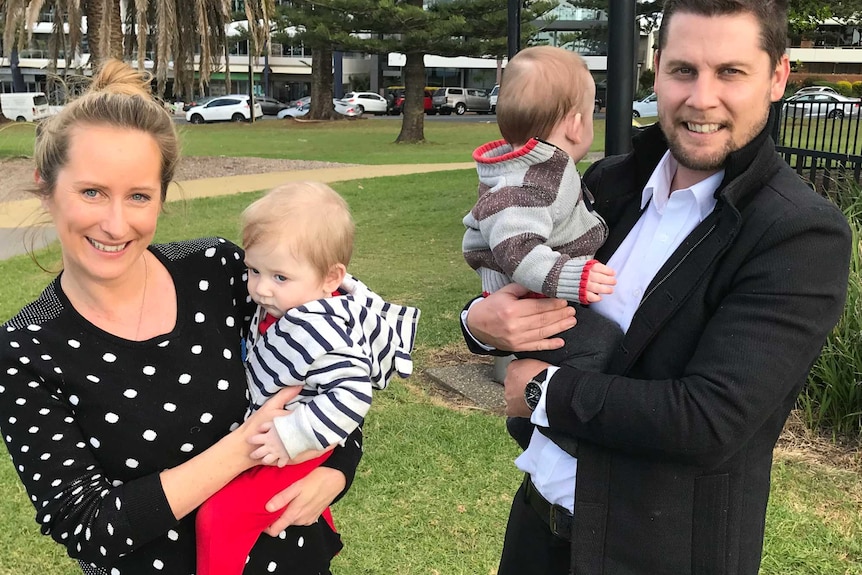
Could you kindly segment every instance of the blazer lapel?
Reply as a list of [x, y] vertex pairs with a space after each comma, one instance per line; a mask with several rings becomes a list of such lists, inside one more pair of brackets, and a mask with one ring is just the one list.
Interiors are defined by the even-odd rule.
[[737, 231], [737, 217], [733, 216], [734, 210], [718, 204], [711, 214], [693, 230], [662, 267], [651, 282], [634, 316], [622, 343], [612, 359], [610, 372], [624, 374], [629, 370], [651, 340], [667, 321], [684, 303], [705, 278], [709, 270], [730, 245]]

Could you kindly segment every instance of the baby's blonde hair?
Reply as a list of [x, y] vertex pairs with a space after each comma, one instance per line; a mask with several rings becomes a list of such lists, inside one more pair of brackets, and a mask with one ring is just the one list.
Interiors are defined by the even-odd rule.
[[348, 265], [352, 255], [355, 226], [346, 201], [327, 185], [315, 181], [289, 183], [276, 187], [246, 208], [242, 214], [242, 242], [245, 250], [261, 242], [285, 242], [296, 259], [307, 262], [324, 277], [335, 264]]
[[508, 143], [518, 145], [523, 144], [533, 137], [545, 140], [551, 134], [555, 126], [573, 110], [592, 115], [594, 102], [588, 99], [586, 88], [588, 82], [592, 81], [588, 68], [582, 57], [575, 53], [558, 47], [544, 46], [528, 47], [517, 53], [506, 66], [498, 97], [497, 110], [497, 122], [502, 136]]

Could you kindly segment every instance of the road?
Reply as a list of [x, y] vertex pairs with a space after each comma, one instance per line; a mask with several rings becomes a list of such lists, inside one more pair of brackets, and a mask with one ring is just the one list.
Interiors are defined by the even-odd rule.
[[[496, 123], [496, 116], [492, 114], [487, 115], [470, 113], [459, 116], [454, 114], [448, 115], [425, 115], [425, 122], [479, 123]], [[403, 116], [396, 116], [365, 114], [364, 117], [376, 121], [383, 121], [400, 122]], [[183, 116], [178, 115], [174, 117], [176, 124], [189, 124]], [[277, 120], [276, 116], [264, 116], [260, 121], [270, 121]], [[604, 119], [606, 114], [602, 112], [594, 114], [594, 119]]]

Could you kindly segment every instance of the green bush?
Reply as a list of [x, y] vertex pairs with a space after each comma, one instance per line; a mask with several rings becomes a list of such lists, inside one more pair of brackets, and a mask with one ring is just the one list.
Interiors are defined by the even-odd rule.
[[841, 95], [847, 96], [851, 96], [853, 92], [853, 88], [851, 82], [845, 80], [841, 80], [836, 83], [836, 88]]
[[638, 83], [641, 91], [647, 91], [647, 95], [652, 92], [653, 87], [655, 79], [655, 71], [648, 69], [644, 69], [641, 73]]
[[817, 78], [812, 76], [808, 76], [802, 80], [802, 87], [811, 87], [815, 85], [819, 85], [819, 83], [823, 81], [819, 78]]
[[862, 81], [856, 81], [852, 83], [852, 92], [854, 96], [858, 97], [862, 97]]
[[812, 370], [805, 388], [797, 403], [809, 428], [829, 432], [833, 437], [862, 438], [862, 243], [862, 188], [852, 180], [839, 182], [837, 191], [830, 195], [846, 216], [851, 229], [854, 249], [851, 258], [847, 298], [844, 311], [837, 325], [828, 337], [821, 354]]

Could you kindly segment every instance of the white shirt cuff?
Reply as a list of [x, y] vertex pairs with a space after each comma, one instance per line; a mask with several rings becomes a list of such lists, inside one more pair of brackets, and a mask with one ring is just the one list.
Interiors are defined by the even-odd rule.
[[477, 339], [470, 331], [467, 324], [467, 317], [471, 308], [483, 298], [475, 298], [466, 309], [461, 311], [460, 319], [465, 332], [473, 341], [478, 346], [486, 351], [496, 351], [495, 347], [486, 345]]
[[546, 408], [547, 389], [550, 381], [553, 376], [557, 371], [560, 368], [556, 366], [548, 366], [545, 379], [541, 385], [542, 393], [538, 404], [531, 416], [531, 422], [535, 425], [548, 428], [550, 426]]

